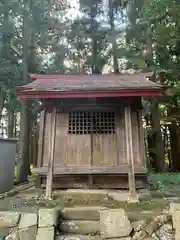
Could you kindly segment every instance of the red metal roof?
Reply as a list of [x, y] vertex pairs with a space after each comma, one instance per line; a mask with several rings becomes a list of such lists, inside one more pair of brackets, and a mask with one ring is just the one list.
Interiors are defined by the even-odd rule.
[[20, 98], [57, 98], [90, 97], [97, 97], [130, 96], [143, 96], [162, 95], [163, 89], [161, 86], [151, 81], [146, 78], [150, 74], [139, 73], [135, 74], [113, 75], [41, 75], [33, 74], [31, 78], [36, 80], [26, 85], [17, 88], [17, 93]]

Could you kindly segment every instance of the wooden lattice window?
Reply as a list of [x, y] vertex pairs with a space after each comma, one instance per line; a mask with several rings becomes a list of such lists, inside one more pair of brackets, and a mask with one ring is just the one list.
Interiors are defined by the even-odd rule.
[[78, 135], [85, 134], [111, 134], [115, 133], [115, 113], [113, 112], [87, 112], [83, 111], [85, 112], [73, 112], [69, 113], [69, 134], [74, 134]]

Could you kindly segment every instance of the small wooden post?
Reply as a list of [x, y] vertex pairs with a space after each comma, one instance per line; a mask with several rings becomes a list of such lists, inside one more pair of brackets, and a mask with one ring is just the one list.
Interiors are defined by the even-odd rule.
[[54, 108], [51, 114], [51, 124], [49, 128], [49, 141], [48, 164], [47, 178], [46, 185], [46, 199], [51, 200], [52, 198], [52, 187], [53, 179], [54, 161], [54, 154], [55, 146], [56, 128], [56, 108]]
[[135, 173], [134, 166], [133, 149], [132, 132], [131, 112], [131, 107], [129, 106], [127, 107], [125, 107], [125, 129], [126, 135], [127, 153], [127, 158], [129, 166], [128, 181], [129, 179], [129, 187], [130, 199], [128, 199], [132, 202], [137, 202], [138, 200], [138, 198], [135, 185]]

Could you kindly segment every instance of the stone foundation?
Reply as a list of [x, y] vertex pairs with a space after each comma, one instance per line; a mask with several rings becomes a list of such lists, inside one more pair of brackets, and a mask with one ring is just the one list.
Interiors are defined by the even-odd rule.
[[51, 240], [55, 239], [56, 228], [58, 221], [59, 211], [56, 209], [40, 209], [38, 213], [28, 213], [6, 212], [0, 212], [0, 240]]
[[[40, 209], [38, 213], [29, 213], [7, 212], [0, 212], [0, 240], [73, 240], [102, 240], [100, 239], [124, 240], [180, 240], [180, 204], [171, 203], [170, 206], [170, 212], [167, 211], [161, 215], [155, 217], [150, 220], [129, 221], [127, 213], [122, 209], [108, 209], [106, 208], [99, 210], [99, 220], [97, 214], [92, 216], [97, 220], [65, 220], [61, 219], [64, 213], [55, 208], [53, 209]], [[66, 215], [70, 218], [72, 216]]]
[[174, 238], [174, 233], [172, 225], [171, 217], [169, 214], [165, 214], [158, 216], [154, 218], [150, 221], [142, 220], [130, 222], [124, 210], [120, 209], [117, 209], [113, 210], [107, 210], [100, 213], [101, 238], [104, 239], [110, 239], [133, 240], [144, 240], [142, 239], [149, 240], [173, 240]]

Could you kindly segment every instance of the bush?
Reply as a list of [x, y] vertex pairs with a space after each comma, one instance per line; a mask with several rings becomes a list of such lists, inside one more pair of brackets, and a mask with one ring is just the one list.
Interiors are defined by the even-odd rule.
[[149, 176], [149, 182], [152, 188], [160, 190], [173, 190], [175, 188], [180, 187], [180, 173], [151, 173]]

